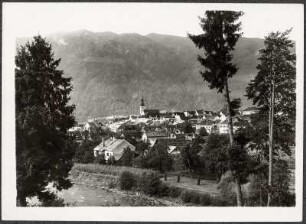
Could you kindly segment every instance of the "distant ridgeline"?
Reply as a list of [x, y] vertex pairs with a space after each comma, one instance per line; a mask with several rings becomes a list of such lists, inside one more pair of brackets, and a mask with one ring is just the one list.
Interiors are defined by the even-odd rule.
[[[51, 43], [56, 56], [62, 58], [61, 67], [67, 76], [72, 76], [73, 82], [72, 102], [76, 105], [76, 116], [79, 121], [84, 121], [90, 118], [103, 116], [139, 114], [139, 103], [142, 97], [145, 96], [146, 110], [152, 113], [157, 113], [153, 109], [157, 108], [161, 110], [175, 111], [194, 110], [201, 108], [209, 110], [217, 110], [222, 108], [224, 100], [222, 95], [210, 89], [199, 74], [200, 66], [197, 60], [197, 55], [202, 54], [192, 43], [188, 38], [175, 36], [152, 34], [144, 36], [137, 34], [124, 34], [118, 35], [110, 32], [96, 33], [84, 30], [75, 32], [59, 33], [48, 36], [47, 40]], [[256, 73], [258, 51], [263, 45], [263, 40], [254, 38], [241, 38], [238, 42], [234, 54], [236, 63], [239, 68], [238, 73], [230, 82], [231, 96], [234, 98], [241, 97], [243, 108], [251, 105], [244, 96], [246, 86]], [[26, 38], [16, 41], [20, 44], [25, 43]]]

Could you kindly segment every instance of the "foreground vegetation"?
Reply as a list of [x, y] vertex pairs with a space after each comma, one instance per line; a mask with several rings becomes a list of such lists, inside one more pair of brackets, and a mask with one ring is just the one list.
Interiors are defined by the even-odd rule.
[[214, 196], [207, 194], [195, 191], [185, 189], [173, 186], [169, 186], [161, 181], [161, 176], [158, 172], [150, 170], [130, 167], [114, 166], [103, 165], [97, 164], [75, 164], [73, 171], [87, 172], [89, 173], [103, 175], [110, 175], [114, 178], [103, 178], [102, 176], [103, 181], [109, 180], [108, 181], [106, 186], [111, 189], [117, 188], [117, 189], [125, 191], [138, 192], [153, 197], [161, 198], [165, 198], [174, 201], [179, 201], [187, 205], [216, 206], [230, 206], [232, 205], [218, 196]]
[[123, 172], [127, 171], [136, 175], [141, 175], [144, 173], [150, 172], [155, 173], [156, 171], [144, 169], [137, 168], [133, 167], [119, 166], [110, 165], [92, 164], [87, 164], [75, 163], [73, 169], [78, 170], [83, 172], [96, 173], [100, 174], [116, 176], [120, 176]]

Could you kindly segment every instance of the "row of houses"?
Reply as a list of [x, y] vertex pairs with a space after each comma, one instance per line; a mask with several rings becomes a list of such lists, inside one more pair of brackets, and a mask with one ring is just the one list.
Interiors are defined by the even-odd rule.
[[[112, 158], [116, 160], [116, 161], [120, 160], [123, 154], [125, 149], [129, 149], [133, 152], [135, 153], [136, 147], [128, 142], [127, 140], [123, 139], [119, 139], [112, 137], [108, 138], [110, 139], [105, 140], [103, 139], [101, 143], [93, 149], [94, 156], [96, 157], [103, 154], [106, 161], [110, 160]], [[191, 143], [191, 141], [184, 138], [184, 136], [178, 136], [175, 138], [166, 138], [168, 137], [156, 138], [156, 139], [149, 148], [153, 148], [156, 144], [162, 144], [166, 146], [167, 150], [170, 155], [177, 155], [181, 152], [180, 151], [186, 144]]]
[[[206, 110], [200, 110], [177, 112], [160, 111], [155, 109], [147, 109], [142, 101], [140, 108], [140, 115], [133, 115], [127, 116], [92, 119], [87, 122], [72, 128], [68, 131], [70, 135], [75, 137], [79, 141], [86, 139], [93, 140], [97, 135], [100, 139], [101, 143], [93, 149], [95, 157], [103, 152], [106, 160], [112, 157], [119, 159], [125, 148], [129, 148], [131, 151], [135, 151], [135, 146], [126, 140], [123, 131], [127, 126], [131, 127], [135, 126], [141, 130], [141, 137], [136, 141], [141, 141], [149, 143], [150, 147], [154, 147], [155, 144], [162, 143], [166, 145], [169, 153], [174, 154], [179, 153], [180, 149], [198, 135], [201, 129], [205, 129], [208, 134], [214, 133], [227, 134], [229, 130], [227, 118], [226, 114], [221, 111], [217, 112]], [[234, 132], [243, 126], [247, 125], [250, 115], [258, 112], [258, 108], [247, 108], [233, 117], [233, 126]], [[184, 127], [188, 122], [193, 128], [192, 132], [185, 133]], [[116, 134], [118, 135], [103, 136], [107, 132]]]

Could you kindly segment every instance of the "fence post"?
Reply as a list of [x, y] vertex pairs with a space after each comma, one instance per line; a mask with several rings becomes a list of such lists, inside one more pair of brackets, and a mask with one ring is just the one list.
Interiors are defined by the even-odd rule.
[[201, 178], [199, 177], [198, 176], [197, 185], [200, 185]]
[[164, 179], [166, 182], [167, 180], [167, 174], [165, 172]]

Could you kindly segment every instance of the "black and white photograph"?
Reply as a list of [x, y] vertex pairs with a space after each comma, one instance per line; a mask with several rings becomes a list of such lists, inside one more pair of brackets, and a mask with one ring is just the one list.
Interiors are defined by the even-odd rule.
[[6, 2], [1, 5], [3, 10], [2, 45], [2, 215], [3, 220], [109, 221], [302, 221], [302, 216], [304, 58], [304, 4], [234, 3], [214, 3], [82, 2], [14, 3]]

